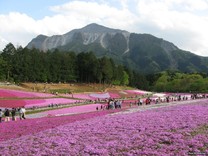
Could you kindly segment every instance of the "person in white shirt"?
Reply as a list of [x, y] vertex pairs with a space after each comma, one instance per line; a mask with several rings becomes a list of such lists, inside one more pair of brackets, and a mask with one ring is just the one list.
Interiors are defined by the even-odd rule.
[[26, 119], [25, 116], [26, 111], [23, 105], [22, 109], [21, 107], [19, 111], [20, 115], [20, 120], [25, 119]]

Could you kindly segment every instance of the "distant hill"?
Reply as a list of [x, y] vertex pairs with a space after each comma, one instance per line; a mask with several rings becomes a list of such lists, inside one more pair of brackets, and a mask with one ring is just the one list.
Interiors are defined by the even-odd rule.
[[105, 56], [110, 57], [118, 64], [122, 64], [130, 68], [139, 72], [146, 73], [153, 73], [163, 71], [169, 69], [174, 70], [178, 70], [184, 72], [208, 72], [208, 58], [196, 55], [190, 52], [184, 51], [180, 49], [172, 43], [159, 38], [153, 36], [149, 34], [141, 34], [131, 33], [124, 30], [114, 29], [108, 28], [94, 23], [84, 27], [80, 29], [75, 29], [65, 34], [61, 35], [55, 35], [50, 37], [42, 35], [39, 35], [30, 42], [27, 46], [29, 49], [36, 48], [44, 51], [58, 49], [62, 51], [73, 51], [76, 53], [93, 51], [97, 57], [101, 57]]

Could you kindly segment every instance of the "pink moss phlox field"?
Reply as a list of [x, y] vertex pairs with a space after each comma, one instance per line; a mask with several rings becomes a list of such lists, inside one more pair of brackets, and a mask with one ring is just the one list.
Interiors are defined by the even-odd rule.
[[121, 96], [117, 93], [109, 92], [110, 97], [113, 98], [121, 98]]
[[[111, 113], [116, 112], [116, 110], [112, 110], [114, 111], [102, 111], [85, 113], [81, 114], [77, 114], [68, 116], [50, 117], [38, 118], [34, 119], [18, 120], [14, 122], [12, 121], [8, 122], [4, 122], [0, 123], [0, 142], [3, 141], [11, 139], [20, 137], [26, 135], [32, 135], [36, 133], [62, 125], [77, 121], [88, 119], [105, 115]], [[26, 113], [26, 117], [27, 119], [27, 115]]]
[[38, 99], [36, 100], [26, 100], [25, 99], [26, 103], [25, 107], [28, 108], [36, 106], [36, 107], [40, 107], [47, 106], [51, 104], [59, 104], [57, 105], [62, 104], [68, 104], [78, 102], [82, 102], [79, 100], [70, 99], [62, 98], [52, 98], [50, 99], [44, 99], [44, 101], [39, 101]]
[[125, 90], [125, 92], [132, 94], [138, 95], [142, 95], [150, 93], [150, 92], [145, 91], [141, 90]]
[[51, 104], [68, 104], [78, 102], [80, 102], [80, 100], [69, 99], [63, 98], [50, 98], [48, 99], [18, 99], [4, 100], [0, 100], [0, 107], [7, 108], [13, 108], [13, 107], [15, 108], [25, 106], [26, 108], [30, 108], [35, 106], [36, 107], [40, 107], [47, 106]]
[[96, 111], [96, 107], [98, 107], [100, 110], [101, 105], [104, 105], [102, 104], [89, 104], [91, 105], [87, 105], [72, 107], [66, 108], [55, 110], [47, 111], [43, 113], [45, 114], [55, 116], [65, 115], [70, 114], [76, 114], [85, 113], [89, 112]]
[[61, 94], [62, 96], [67, 97], [80, 99], [93, 100], [102, 99], [111, 98], [109, 97], [114, 98], [120, 98], [120, 95], [116, 93], [106, 92], [108, 93], [92, 93], [88, 94], [86, 93], [80, 94], [82, 93], [72, 94]]
[[[5, 156], [16, 155], [71, 155], [85, 155], [83, 156], [98, 155], [104, 156], [107, 155], [134, 155], [171, 156], [184, 156], [190, 153], [208, 153], [208, 134], [207, 130], [202, 132], [193, 134], [194, 131], [207, 124], [208, 118], [208, 102], [206, 101], [200, 102], [199, 100], [198, 104], [193, 104], [177, 106], [166, 107], [133, 113], [106, 116], [102, 116], [85, 120], [74, 122], [60, 126], [46, 130], [38, 133], [27, 135], [18, 138], [0, 142], [0, 147], [1, 151]], [[16, 130], [14, 127], [12, 131]]]
[[0, 98], [15, 98], [13, 97], [18, 98], [28, 98], [43, 97], [54, 97], [55, 95], [45, 93], [41, 93], [29, 92], [16, 90], [4, 89], [0, 89]]
[[89, 94], [90, 97], [94, 99], [106, 99], [110, 98], [110, 97], [109, 93], [93, 93]]
[[88, 95], [90, 94], [84, 94], [86, 93], [80, 94], [82, 93], [78, 93], [76, 94], [70, 94], [67, 96], [74, 98], [81, 99], [92, 100], [92, 98]]
[[25, 106], [26, 104], [25, 100], [0, 100], [0, 107], [3, 108], [13, 108], [14, 107], [15, 108]]

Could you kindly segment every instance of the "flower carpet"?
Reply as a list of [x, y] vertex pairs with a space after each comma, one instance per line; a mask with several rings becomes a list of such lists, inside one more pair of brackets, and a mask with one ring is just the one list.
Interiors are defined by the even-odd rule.
[[0, 100], [0, 107], [7, 108], [11, 108], [16, 107], [14, 108], [25, 106], [26, 108], [39, 107], [43, 107], [47, 106], [51, 104], [68, 104], [78, 102], [80, 102], [80, 100], [71, 99], [63, 98], [48, 98], [46, 99], [12, 99], [4, 100]]
[[30, 92], [16, 90], [6, 89], [0, 89], [0, 98], [30, 98], [45, 97], [53, 97], [56, 95], [44, 93]]
[[73, 107], [65, 108], [54, 110], [46, 111], [41, 114], [46, 114], [48, 116], [59, 116], [66, 115], [77, 114], [91, 112], [96, 111], [97, 106], [100, 110], [101, 105], [104, 105], [102, 104], [90, 104], [88, 105], [84, 105]]
[[32, 135], [39, 132], [49, 129], [57, 127], [61, 125], [62, 125], [74, 122], [88, 119], [96, 117], [102, 116], [113, 113], [118, 112], [117, 110], [110, 110], [112, 111], [107, 111], [91, 112], [79, 114], [76, 114], [68, 116], [48, 117], [38, 118], [22, 120], [12, 121], [8, 122], [4, 122], [0, 123], [0, 142], [16, 138], [18, 138], [25, 135]]
[[129, 155], [135, 156], [139, 155], [154, 156], [176, 156], [199, 155], [204, 155], [208, 154], [208, 99], [202, 99], [204, 100], [190, 101], [183, 105], [177, 105], [140, 111], [129, 113], [110, 115], [114, 110], [108, 111], [97, 111], [88, 113], [66, 116], [35, 119], [29, 119], [22, 121], [3, 123], [0, 124], [0, 150], [5, 156], [16, 155], [21, 155], [25, 156], [32, 155], [61, 155], [65, 156], [70, 155], [74, 156], [78, 155], [85, 156], [98, 155], [102, 156], [111, 155]]
[[81, 99], [90, 100], [95, 100], [99, 99], [101, 100], [111, 98], [121, 98], [121, 96], [119, 94], [110, 92], [105, 92], [107, 93], [84, 93], [68, 94], [61, 94], [61, 96], [66, 97]]

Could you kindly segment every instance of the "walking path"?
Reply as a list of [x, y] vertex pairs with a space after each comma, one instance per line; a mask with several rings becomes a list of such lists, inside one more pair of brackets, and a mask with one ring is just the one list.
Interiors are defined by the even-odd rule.
[[121, 114], [126, 114], [135, 112], [148, 110], [158, 108], [166, 107], [176, 105], [192, 104], [195, 104], [201, 102], [206, 101], [208, 100], [207, 98], [205, 99], [197, 99], [193, 100], [177, 101], [167, 103], [153, 104], [148, 105], [136, 106], [135, 108], [135, 106], [126, 110], [127, 111], [118, 112], [110, 115]]
[[[143, 104], [142, 106], [135, 106], [135, 105], [130, 108], [129, 106], [124, 106], [122, 110], [116, 113], [111, 114], [111, 115], [122, 114], [132, 113], [135, 112], [148, 110], [158, 108], [166, 107], [176, 105], [193, 104], [205, 101], [207, 101], [208, 99], [197, 99], [193, 100], [177, 101], [175, 101], [167, 103], [152, 104], [148, 105]], [[43, 113], [39, 113], [31, 114], [26, 115], [27, 118], [39, 118], [48, 116], [47, 113], [41, 112]], [[96, 109], [92, 110], [95, 111], [96, 111]]]

